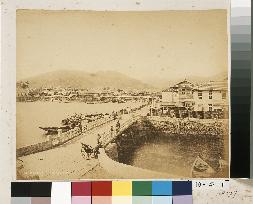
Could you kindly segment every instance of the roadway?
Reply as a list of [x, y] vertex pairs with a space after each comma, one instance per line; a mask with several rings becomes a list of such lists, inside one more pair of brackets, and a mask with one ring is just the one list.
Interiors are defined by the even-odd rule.
[[[102, 135], [104, 134], [109, 134], [111, 130], [111, 126], [115, 127], [118, 120], [115, 120], [94, 129], [79, 136], [60, 146], [53, 149], [21, 157], [20, 156], [17, 162], [17, 179], [34, 179], [49, 180], [72, 179], [78, 179], [85, 178], [87, 173], [92, 177], [97, 178], [101, 178], [110, 177], [103, 173], [96, 172], [95, 170], [92, 176], [91, 170], [98, 166], [98, 160], [96, 159], [86, 160], [82, 157], [81, 152], [81, 142], [90, 145], [94, 148], [97, 144], [97, 138], [98, 134]], [[130, 120], [133, 117], [139, 115], [146, 115], [149, 110], [149, 107], [145, 107], [135, 113], [122, 115], [122, 116], [119, 120], [121, 125]]]

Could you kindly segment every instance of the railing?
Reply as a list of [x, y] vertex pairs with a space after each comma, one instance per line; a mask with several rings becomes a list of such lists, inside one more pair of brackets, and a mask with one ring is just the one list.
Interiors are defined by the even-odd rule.
[[54, 136], [50, 137], [48, 141], [43, 142], [27, 146], [23, 147], [20, 148], [16, 150], [16, 156], [19, 157], [28, 155], [40, 152], [51, 149], [55, 147], [65, 143], [74, 138], [80, 135], [81, 135], [82, 132], [81, 132], [80, 128], [77, 127], [75, 128], [63, 133], [60, 133], [56, 136]]
[[[19, 148], [16, 151], [16, 156], [19, 157], [23, 156], [40, 152], [51, 149], [55, 147], [63, 144], [74, 138], [79, 136], [83, 133], [85, 133], [103, 125], [113, 121], [114, 120], [113, 116], [108, 118], [102, 118], [87, 124], [85, 129], [84, 130], [82, 126], [82, 130], [78, 127], [75, 128], [63, 133], [58, 131], [58, 135], [52, 136], [46, 141], [39, 143]], [[136, 117], [133, 117], [133, 118], [127, 121], [121, 125], [121, 128], [113, 133], [109, 133], [105, 135], [104, 136], [102, 140], [105, 141], [104, 145], [107, 145], [119, 134], [132, 124], [136, 119]], [[141, 107], [136, 107], [130, 110], [133, 112], [139, 109]], [[118, 116], [124, 115], [117, 112]]]
[[17, 149], [16, 153], [17, 157], [25, 156], [27, 155], [36, 153], [51, 149], [55, 147], [63, 144], [74, 138], [79, 136], [83, 133], [87, 132], [94, 129], [95, 128], [103, 125], [113, 120], [113, 118], [104, 118], [97, 121], [91, 122], [85, 131], [80, 131], [82, 130], [78, 127], [75, 127], [75, 128], [63, 133], [62, 132], [58, 132], [58, 135], [52, 136], [50, 136], [48, 141], [43, 142], [27, 146], [23, 147]]
[[133, 117], [122, 124], [121, 124], [120, 128], [115, 130], [116, 131], [110, 131], [112, 132], [103, 135], [101, 139], [102, 141], [103, 146], [105, 147], [114, 140], [119, 136], [117, 135], [119, 135], [130, 126], [141, 117], [139, 116], [135, 116]]
[[102, 118], [95, 121], [91, 122], [86, 125], [86, 130], [82, 132], [84, 132], [89, 131], [97, 127], [101, 126], [114, 120], [112, 117], [108, 117], [110, 118]]

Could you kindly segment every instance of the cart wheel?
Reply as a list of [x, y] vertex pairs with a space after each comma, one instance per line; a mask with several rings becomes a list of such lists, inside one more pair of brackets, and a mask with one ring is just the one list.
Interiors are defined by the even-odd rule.
[[87, 160], [87, 154], [82, 148], [81, 150], [81, 154], [83, 158]]

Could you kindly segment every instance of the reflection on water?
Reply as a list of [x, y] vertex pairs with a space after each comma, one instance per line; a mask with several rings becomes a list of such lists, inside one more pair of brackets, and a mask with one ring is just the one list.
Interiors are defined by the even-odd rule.
[[33, 144], [40, 142], [45, 141], [46, 138], [43, 131], [37, 127], [42, 126], [60, 126], [61, 120], [75, 113], [91, 114], [92, 113], [110, 113], [111, 115], [112, 111], [117, 111], [123, 108], [136, 106], [140, 104], [131, 102], [121, 103], [90, 104], [75, 102], [69, 103], [47, 102], [37, 102], [25, 103], [17, 102], [17, 136], [16, 143], [17, 148]]
[[147, 142], [139, 147], [134, 152], [130, 163], [131, 165], [147, 169], [179, 175], [183, 177], [187, 177], [191, 176], [190, 174], [192, 165], [197, 156], [200, 155], [205, 157], [206, 161], [214, 167], [218, 166], [218, 160], [217, 160], [224, 150], [223, 149], [223, 143], [220, 139], [216, 138], [204, 138], [200, 139], [201, 136], [192, 136], [190, 139], [185, 136], [169, 136], [164, 138], [160, 138], [156, 140]]

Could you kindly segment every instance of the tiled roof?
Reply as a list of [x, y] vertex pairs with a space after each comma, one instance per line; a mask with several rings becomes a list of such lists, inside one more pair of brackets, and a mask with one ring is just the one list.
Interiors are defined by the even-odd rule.
[[198, 90], [203, 90], [201, 91], [208, 90], [226, 90], [228, 89], [228, 85], [227, 82], [223, 82], [224, 81], [220, 82], [210, 82], [206, 84], [201, 85], [195, 88]]
[[190, 88], [194, 90], [202, 90], [200, 91], [209, 90], [226, 90], [228, 89], [228, 85], [226, 81], [212, 81], [205, 84], [198, 85], [198, 86], [186, 80], [185, 80], [181, 82], [180, 82], [175, 85], [168, 88], [162, 91], [163, 92], [167, 92], [176, 91], [179, 87], [180, 86], [187, 88]]

